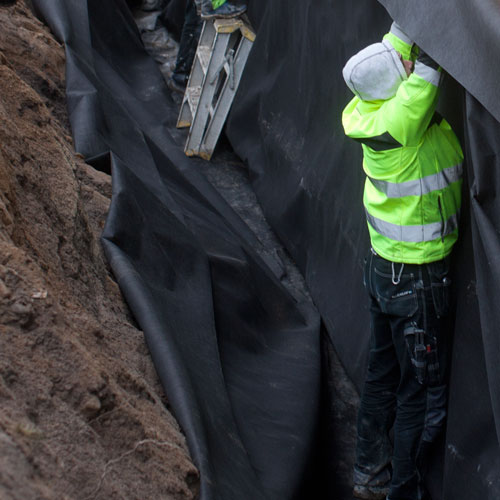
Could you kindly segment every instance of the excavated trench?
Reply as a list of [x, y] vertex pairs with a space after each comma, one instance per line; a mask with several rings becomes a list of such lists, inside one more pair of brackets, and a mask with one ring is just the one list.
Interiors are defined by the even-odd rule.
[[[172, 498], [197, 498], [199, 494], [199, 475], [191, 460], [183, 433], [170, 411], [169, 393], [164, 394], [140, 329], [122, 297], [99, 242], [111, 200], [111, 176], [90, 166], [74, 150], [66, 109], [64, 48], [29, 9], [29, 2], [0, 3], [0, 239], [0, 497], [9, 499]], [[273, 272], [291, 295], [310, 302], [309, 294], [299, 271], [267, 224], [249, 181], [246, 168], [223, 137], [212, 162], [192, 159], [192, 168], [203, 174], [262, 243], [256, 251], [268, 262], [274, 262]], [[325, 469], [338, 478], [329, 493], [340, 499], [349, 497], [357, 396], [329, 342], [324, 340], [323, 428], [332, 439], [326, 444]], [[146, 47], [151, 50], [166, 78], [171, 73], [177, 47], [156, 12], [134, 10]], [[182, 147], [186, 132], [174, 129], [179, 99], [171, 99], [168, 121], [171, 136]]]

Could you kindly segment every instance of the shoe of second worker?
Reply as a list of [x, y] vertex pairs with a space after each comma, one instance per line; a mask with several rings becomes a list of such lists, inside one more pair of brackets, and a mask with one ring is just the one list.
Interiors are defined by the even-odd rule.
[[174, 75], [168, 79], [166, 83], [167, 83], [167, 87], [171, 90], [179, 93], [184, 94], [184, 93], [186, 89], [187, 80], [182, 81], [180, 78], [175, 78], [175, 75]]
[[386, 500], [389, 490], [389, 486], [373, 486], [355, 485], [353, 491], [353, 496], [356, 498], [366, 500]]
[[222, 5], [216, 9], [211, 8], [207, 9], [202, 9], [201, 18], [204, 20], [216, 19], [217, 18], [228, 19], [235, 18], [243, 14], [247, 9], [247, 5], [234, 5], [228, 2], [227, 2]]

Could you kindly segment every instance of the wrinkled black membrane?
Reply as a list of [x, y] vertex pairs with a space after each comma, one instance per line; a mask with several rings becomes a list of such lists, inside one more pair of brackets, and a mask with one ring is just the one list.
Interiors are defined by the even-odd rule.
[[[258, 27], [258, 35], [230, 116], [228, 135], [237, 153], [248, 162], [255, 190], [268, 219], [301, 268], [336, 349], [353, 380], [360, 388], [364, 375], [369, 334], [368, 302], [361, 284], [362, 263], [369, 244], [362, 206], [363, 175], [361, 168], [361, 147], [344, 136], [341, 125], [341, 111], [352, 96], [342, 80], [341, 69], [350, 56], [366, 45], [380, 40], [392, 21], [380, 4], [366, 0], [319, 1], [257, 0], [250, 2], [250, 17]], [[457, 306], [448, 427], [429, 464], [429, 487], [435, 500], [500, 499], [500, 334], [500, 311], [497, 298], [500, 294], [500, 175], [500, 112], [498, 95], [499, 67], [492, 62], [498, 58], [500, 6], [486, 0], [454, 0], [449, 2], [381, 0], [402, 27], [454, 77], [447, 79], [439, 106], [442, 114], [451, 122], [467, 152], [464, 203], [461, 220], [461, 239], [455, 251], [455, 290]]]
[[34, 0], [35, 8], [66, 46], [68, 107], [77, 150], [102, 168], [109, 152], [113, 178], [113, 198], [103, 237], [104, 249], [127, 301], [144, 334], [168, 398], [187, 437], [191, 454], [201, 473], [201, 498], [206, 499], [269, 499], [303, 498], [317, 481], [315, 476], [320, 399], [320, 325], [318, 313], [308, 302], [298, 302], [288, 294], [255, 250], [260, 242], [196, 169], [196, 160], [189, 160], [167, 132], [167, 124], [173, 122], [171, 100], [154, 61], [146, 54], [125, 0]]

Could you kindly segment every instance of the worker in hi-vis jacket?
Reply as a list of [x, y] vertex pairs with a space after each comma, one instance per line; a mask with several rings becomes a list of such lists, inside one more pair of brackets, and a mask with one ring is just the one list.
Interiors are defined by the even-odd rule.
[[203, 22], [203, 20], [218, 19], [229, 19], [241, 16], [247, 9], [246, 3], [234, 4], [226, 0], [187, 0], [184, 20], [175, 67], [171, 76], [167, 81], [167, 86], [172, 90], [184, 94], [189, 78], [193, 62], [195, 57]]
[[242, 0], [239, 1], [239, 3], [235, 3], [231, 0], [194, 0], [197, 6], [201, 18], [205, 20], [219, 18], [225, 18], [225, 19], [238, 17], [244, 13], [247, 8], [246, 3]]
[[[358, 415], [356, 457], [354, 472], [354, 496], [363, 499], [417, 500], [429, 498], [423, 484], [423, 476], [430, 446], [443, 428], [446, 415], [447, 372], [450, 347], [448, 316], [450, 302], [449, 254], [458, 237], [458, 220], [461, 201], [462, 168], [463, 154], [458, 140], [448, 123], [435, 110], [442, 73], [437, 64], [411, 41], [398, 25], [394, 23], [381, 42], [368, 46], [350, 59], [344, 68], [343, 75], [348, 86], [355, 95], [343, 112], [342, 121], [346, 135], [360, 143], [363, 151], [363, 167], [366, 177], [363, 200], [371, 244], [364, 271], [364, 283], [370, 297], [371, 327], [369, 362]], [[389, 438], [389, 430], [394, 427], [393, 444]]]

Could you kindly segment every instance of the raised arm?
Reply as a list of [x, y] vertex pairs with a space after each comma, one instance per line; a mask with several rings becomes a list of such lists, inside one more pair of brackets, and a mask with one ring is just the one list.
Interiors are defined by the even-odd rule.
[[416, 61], [414, 71], [407, 80], [401, 83], [395, 96], [384, 103], [380, 108], [379, 112], [386, 128], [390, 135], [403, 146], [417, 146], [421, 140], [431, 121], [434, 113], [438, 95], [442, 72], [440, 68], [425, 52], [421, 51]]

